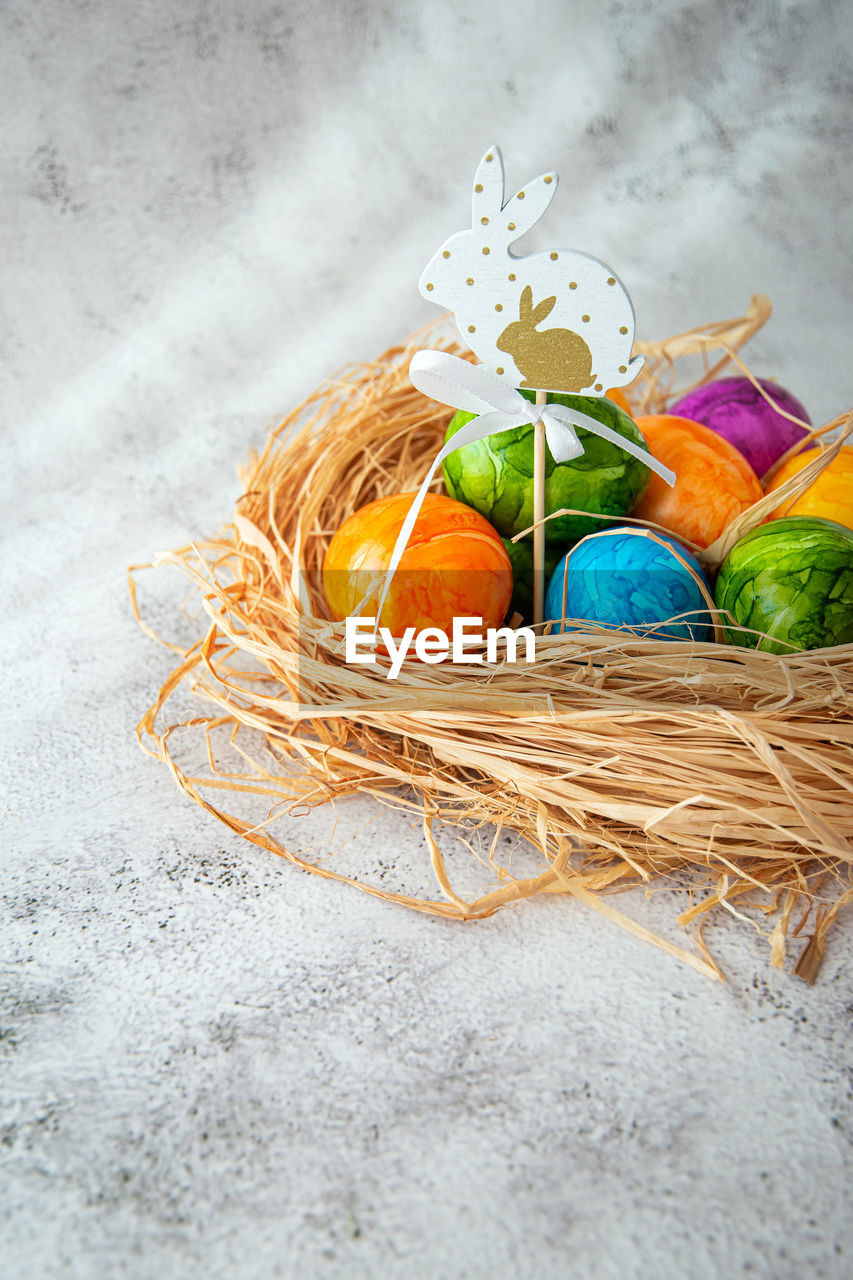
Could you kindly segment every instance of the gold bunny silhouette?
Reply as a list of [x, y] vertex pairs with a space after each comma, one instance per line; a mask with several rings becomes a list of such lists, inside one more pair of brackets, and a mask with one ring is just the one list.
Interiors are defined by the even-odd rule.
[[529, 285], [524, 288], [519, 301], [519, 319], [508, 324], [497, 338], [497, 349], [510, 353], [525, 380], [521, 383], [521, 387], [576, 393], [595, 382], [595, 374], [591, 372], [592, 356], [587, 343], [576, 333], [568, 329], [556, 328], [539, 331], [534, 327], [550, 314], [556, 302], [556, 296], [549, 297], [534, 306], [532, 289]]

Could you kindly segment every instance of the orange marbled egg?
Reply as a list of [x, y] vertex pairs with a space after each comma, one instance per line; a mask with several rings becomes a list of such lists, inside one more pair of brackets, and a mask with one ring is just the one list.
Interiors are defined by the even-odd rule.
[[[485, 628], [500, 626], [506, 614], [512, 593], [513, 578], [510, 560], [498, 533], [481, 514], [465, 504], [442, 495], [427, 494], [383, 606], [379, 622], [399, 638], [410, 625], [419, 630], [432, 627], [451, 633], [454, 617], [481, 617]], [[353, 513], [333, 536], [323, 563], [323, 583], [329, 607], [336, 621], [351, 616], [373, 616], [398, 535], [416, 494], [410, 492], [379, 499]]]
[[640, 415], [635, 420], [653, 455], [676, 473], [676, 483], [671, 487], [653, 473], [645, 496], [630, 514], [653, 522], [701, 547], [708, 547], [735, 518], [764, 495], [758, 478], [739, 450], [717, 433], [699, 423], [672, 415]]
[[633, 416], [627, 397], [621, 388], [610, 388], [605, 394], [607, 398], [613, 402], [626, 413]]

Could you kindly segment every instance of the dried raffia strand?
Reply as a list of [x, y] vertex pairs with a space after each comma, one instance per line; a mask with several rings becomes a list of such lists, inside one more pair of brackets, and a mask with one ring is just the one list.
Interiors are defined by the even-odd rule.
[[[187, 575], [202, 604], [201, 636], [181, 658], [137, 729], [143, 747], [165, 762], [186, 794], [245, 838], [311, 871], [422, 912], [470, 921], [541, 893], [569, 895], [710, 976], [719, 977], [701, 930], [714, 910], [745, 918], [769, 941], [771, 962], [779, 966], [812, 905], [812, 929], [794, 972], [814, 982], [830, 925], [853, 895], [853, 647], [781, 656], [739, 648], [665, 640], [599, 627], [538, 638], [536, 667], [468, 668], [406, 664], [397, 682], [386, 681], [384, 669], [345, 666], [342, 626], [328, 620], [320, 573], [327, 542], [347, 515], [377, 497], [417, 488], [441, 443], [449, 412], [412, 388], [406, 372], [412, 353], [425, 344], [462, 354], [443, 324], [431, 326], [370, 365], [343, 370], [282, 421], [242, 473], [245, 488], [233, 522], [219, 537], [157, 558]], [[396, 893], [288, 849], [271, 833], [278, 815], [303, 812], [357, 791], [420, 814], [437, 887], [435, 898]], [[752, 377], [737, 351], [770, 315], [767, 300], [757, 296], [743, 319], [701, 327], [663, 342], [639, 344], [647, 363], [630, 396], [635, 406], [658, 412], [687, 388], [673, 389], [680, 356], [700, 353], [709, 379], [732, 362]], [[490, 856], [484, 863], [495, 886], [473, 902], [456, 893], [432, 831], [435, 821], [515, 833], [542, 853], [541, 873], [518, 879]], [[604, 899], [637, 884], [682, 890], [689, 905], [678, 921], [693, 930], [695, 954], [651, 933]], [[207, 740], [208, 769], [196, 777], [178, 763], [174, 745], [190, 733]], [[269, 818], [254, 824], [212, 802], [218, 793], [237, 805], [242, 792], [268, 797]], [[171, 713], [173, 697], [185, 685], [209, 708], [185, 720]], [[238, 773], [217, 766], [216, 738], [225, 729], [242, 762]], [[766, 929], [733, 905], [746, 895], [775, 923]], [[738, 522], [741, 533], [765, 514], [758, 504]], [[783, 498], [807, 485], [812, 470], [794, 477]], [[247, 745], [251, 729], [262, 733], [265, 751]], [[711, 559], [732, 541], [725, 534]]]

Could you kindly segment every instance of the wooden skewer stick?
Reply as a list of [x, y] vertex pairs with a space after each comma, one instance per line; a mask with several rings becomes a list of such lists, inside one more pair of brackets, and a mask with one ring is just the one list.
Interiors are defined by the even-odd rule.
[[[545, 459], [546, 441], [544, 425], [540, 422], [534, 427], [534, 463], [533, 518], [536, 525], [533, 536], [533, 602], [534, 624], [544, 621], [545, 574], [545, 525], [539, 522], [544, 521], [545, 511]], [[536, 405], [543, 405], [547, 403], [547, 391], [536, 390]]]

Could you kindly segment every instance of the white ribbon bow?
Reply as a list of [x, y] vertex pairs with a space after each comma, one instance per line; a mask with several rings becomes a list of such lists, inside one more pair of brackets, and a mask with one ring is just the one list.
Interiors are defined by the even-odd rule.
[[443, 445], [418, 491], [398, 535], [377, 607], [376, 626], [392, 580], [407, 545], [425, 497], [437, 469], [450, 454], [467, 444], [516, 427], [542, 422], [550, 452], [558, 464], [581, 455], [585, 451], [574, 428], [579, 426], [604, 439], [641, 461], [670, 485], [675, 484], [675, 474], [645, 450], [596, 419], [573, 408], [558, 404], [533, 405], [517, 390], [483, 368], [445, 352], [423, 349], [415, 353], [409, 365], [410, 378], [415, 387], [432, 398], [455, 408], [479, 415], [463, 426]]

